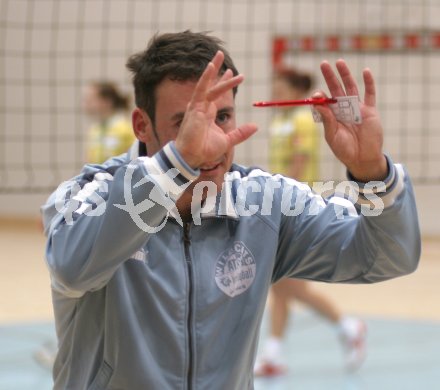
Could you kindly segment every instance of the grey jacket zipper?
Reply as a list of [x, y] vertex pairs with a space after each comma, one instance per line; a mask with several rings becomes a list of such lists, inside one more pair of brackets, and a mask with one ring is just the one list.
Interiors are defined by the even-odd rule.
[[185, 257], [188, 273], [188, 314], [187, 318], [188, 350], [189, 360], [187, 375], [187, 389], [191, 390], [192, 386], [193, 366], [193, 352], [192, 321], [192, 301], [193, 297], [192, 274], [192, 262], [190, 254], [190, 231], [191, 223], [187, 221], [184, 226], [183, 236]]

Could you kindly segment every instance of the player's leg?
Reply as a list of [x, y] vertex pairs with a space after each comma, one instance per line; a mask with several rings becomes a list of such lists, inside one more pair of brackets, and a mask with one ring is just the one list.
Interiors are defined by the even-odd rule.
[[358, 369], [365, 359], [366, 351], [366, 324], [361, 320], [354, 317], [343, 315], [337, 305], [325, 295], [314, 289], [312, 283], [304, 280], [292, 279], [289, 284], [285, 286], [285, 291], [287, 296], [295, 299], [309, 306], [334, 324], [342, 342], [345, 352], [345, 359], [346, 367], [351, 370]]
[[342, 315], [338, 307], [329, 299], [323, 294], [312, 288], [310, 281], [295, 279], [289, 279], [284, 288], [284, 292], [289, 298], [294, 299], [294, 298], [309, 306], [330, 321], [336, 324], [341, 320]]
[[287, 369], [286, 365], [282, 363], [283, 344], [283, 340], [287, 327], [290, 305], [292, 301], [292, 297], [288, 295], [288, 289], [289, 279], [283, 279], [272, 286], [271, 291], [270, 318], [270, 334], [264, 343], [262, 355], [258, 359], [255, 368], [255, 375], [260, 376], [274, 376], [284, 374]]

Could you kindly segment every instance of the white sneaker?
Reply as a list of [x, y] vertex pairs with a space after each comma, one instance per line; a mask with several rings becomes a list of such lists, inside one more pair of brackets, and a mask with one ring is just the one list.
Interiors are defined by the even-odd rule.
[[342, 337], [341, 337], [345, 352], [345, 365], [348, 371], [353, 371], [358, 370], [365, 360], [366, 356], [366, 341], [367, 329], [366, 325], [362, 320], [353, 318], [345, 319], [346, 323], [343, 327]]

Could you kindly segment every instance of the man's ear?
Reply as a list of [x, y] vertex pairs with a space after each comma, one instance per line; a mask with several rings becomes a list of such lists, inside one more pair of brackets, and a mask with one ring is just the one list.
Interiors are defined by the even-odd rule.
[[153, 140], [152, 137], [154, 137], [153, 126], [152, 122], [148, 115], [144, 111], [139, 108], [135, 108], [132, 113], [132, 124], [135, 135], [137, 139], [146, 144], [150, 144]]

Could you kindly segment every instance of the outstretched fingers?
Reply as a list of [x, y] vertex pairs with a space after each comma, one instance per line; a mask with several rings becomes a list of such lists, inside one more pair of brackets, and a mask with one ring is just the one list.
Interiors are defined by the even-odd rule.
[[[326, 60], [321, 63], [321, 70], [330, 92], [333, 97], [348, 95], [349, 96], [359, 96], [359, 91], [358, 86], [349, 69], [345, 61], [340, 58], [336, 63], [336, 67], [343, 83], [341, 83], [330, 65]], [[376, 94], [374, 78], [371, 71], [368, 68], [363, 71], [363, 79], [365, 87], [364, 102], [366, 106], [374, 107], [376, 103]]]
[[228, 69], [223, 76], [208, 92], [206, 96], [209, 101], [213, 101], [226, 92], [232, 89], [240, 84], [244, 79], [243, 75], [239, 75], [232, 77], [232, 71]]
[[321, 71], [328, 87], [330, 92], [330, 95], [333, 97], [341, 96], [345, 96], [345, 92], [338, 78], [333, 70], [331, 66], [327, 61], [323, 61], [321, 64]]
[[233, 72], [229, 69], [226, 70], [223, 75], [219, 78], [219, 73], [224, 60], [224, 55], [222, 51], [218, 51], [206, 68], [202, 74], [196, 85], [190, 105], [200, 104], [201, 103], [208, 104], [216, 99], [227, 91], [239, 85], [244, 79], [242, 75], [233, 76]]
[[189, 106], [193, 106], [197, 104], [206, 102], [206, 96], [210, 86], [213, 75], [215, 71], [214, 63], [210, 62], [205, 69], [202, 75], [199, 79], [195, 87], [191, 101]]
[[365, 87], [364, 103], [368, 106], [374, 107], [376, 104], [376, 95], [375, 84], [373, 76], [370, 70], [368, 68], [363, 71], [363, 76]]
[[208, 64], [198, 81], [194, 90], [192, 100], [190, 104], [197, 104], [202, 102], [206, 102], [206, 97], [210, 87], [213, 85], [217, 77], [220, 68], [222, 64], [224, 59], [224, 55], [222, 51], [218, 51], [213, 58]]
[[349, 96], [359, 96], [359, 92], [358, 89], [357, 84], [350, 71], [349, 68], [344, 60], [340, 59], [336, 62], [336, 67], [340, 75], [345, 88], [346, 94]]
[[217, 75], [223, 63], [224, 59], [224, 54], [222, 51], [218, 50], [211, 61], [211, 62], [214, 66], [216, 72], [215, 74]]

